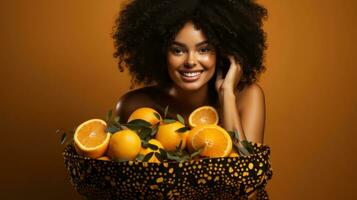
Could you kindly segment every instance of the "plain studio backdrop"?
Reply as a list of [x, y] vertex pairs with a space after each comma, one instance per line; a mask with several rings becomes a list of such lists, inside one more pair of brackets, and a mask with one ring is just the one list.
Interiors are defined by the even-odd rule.
[[[127, 73], [120, 73], [112, 56], [114, 49], [110, 34], [122, 1], [114, 0], [97, 1], [93, 0], [59, 1], [38, 0], [32, 1], [15, 0], [0, 2], [0, 52], [1, 130], [0, 199], [81, 199], [69, 182], [62, 155], [63, 146], [59, 144], [60, 136], [54, 132], [59, 129], [71, 130], [84, 121], [93, 118], [104, 118], [108, 110], [113, 108], [119, 97], [129, 89], [130, 78]], [[356, 199], [356, 134], [357, 101], [356, 82], [357, 68], [355, 64], [356, 56], [356, 19], [357, 1], [351, 0], [334, 1], [330, 0], [320, 1], [303, 0], [297, 1], [269, 0], [258, 1], [267, 7], [270, 16], [264, 26], [267, 33], [268, 49], [266, 53], [267, 72], [263, 73], [259, 82], [265, 91], [267, 111], [267, 117], [264, 142], [271, 147], [272, 164], [274, 175], [266, 187], [272, 200], [331, 199]]]

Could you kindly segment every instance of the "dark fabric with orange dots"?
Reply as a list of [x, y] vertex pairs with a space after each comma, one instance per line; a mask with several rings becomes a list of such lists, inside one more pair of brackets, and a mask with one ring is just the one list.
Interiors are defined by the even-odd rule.
[[180, 162], [151, 163], [135, 161], [117, 162], [92, 159], [78, 155], [72, 145], [68, 145], [63, 152], [66, 169], [67, 168], [70, 180], [73, 185], [78, 192], [89, 199], [121, 199], [125, 200], [134, 199], [156, 200], [161, 199], [186, 199], [190, 200], [209, 199], [223, 199], [227, 200], [232, 199], [247, 199], [252, 192], [257, 191], [257, 199], [268, 199], [268, 195], [265, 190], [268, 180], [272, 178], [272, 170], [270, 160], [270, 148], [265, 145], [250, 143], [254, 146], [255, 153], [249, 156], [217, 158], [209, 158]]

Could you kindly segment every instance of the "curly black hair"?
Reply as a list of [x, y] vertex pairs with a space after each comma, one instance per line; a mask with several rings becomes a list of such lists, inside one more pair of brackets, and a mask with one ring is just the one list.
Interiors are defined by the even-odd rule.
[[167, 50], [170, 44], [174, 39], [179, 30], [183, 27], [186, 22], [190, 21], [204, 33], [210, 43], [215, 47], [217, 54], [217, 67], [222, 67], [226, 61], [225, 55], [234, 55], [242, 67], [243, 73], [241, 80], [238, 87], [244, 88], [244, 86], [249, 85], [256, 81], [258, 74], [266, 69], [263, 63], [266, 46], [266, 35], [262, 28], [263, 24], [263, 20], [267, 18], [267, 10], [253, 0], [132, 0], [119, 14], [115, 24], [112, 36], [114, 40], [115, 50], [114, 57], [118, 59], [118, 66], [120, 71], [124, 71], [124, 67], [128, 68], [132, 77], [132, 84], [140, 84], [149, 85], [155, 83], [159, 85], [166, 85], [172, 82], [169, 77], [167, 70]]

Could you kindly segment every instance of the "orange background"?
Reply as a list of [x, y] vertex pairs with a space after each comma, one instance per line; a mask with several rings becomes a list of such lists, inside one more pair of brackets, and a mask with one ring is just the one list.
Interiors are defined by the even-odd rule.
[[[0, 199], [81, 199], [69, 182], [61, 153], [63, 146], [59, 145], [60, 136], [54, 133], [58, 127], [69, 131], [85, 120], [92, 118], [104, 118], [107, 111], [113, 108], [117, 100], [129, 87], [129, 76], [125, 73], [120, 73], [112, 56], [113, 44], [110, 35], [120, 2], [114, 0], [96, 1], [92, 0], [58, 1], [39, 0], [33, 1], [16, 0], [0, 2], [0, 48], [1, 134], [1, 185]], [[356, 199], [356, 155], [356, 122], [357, 94], [354, 88], [357, 70], [354, 63], [356, 58], [357, 31], [355, 24], [357, 18], [355, 14], [357, 2], [353, 0], [336, 1], [328, 0], [320, 1], [302, 0], [298, 1], [260, 0], [269, 9], [269, 18], [265, 25], [268, 36], [268, 48], [266, 60], [267, 70], [261, 77], [260, 83], [266, 93], [267, 115], [265, 143], [271, 146], [274, 175], [267, 187], [272, 200], [288, 199], [292, 200], [311, 199]]]

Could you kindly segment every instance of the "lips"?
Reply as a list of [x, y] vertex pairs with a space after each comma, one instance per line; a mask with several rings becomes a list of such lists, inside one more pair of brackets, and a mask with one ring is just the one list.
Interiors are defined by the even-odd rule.
[[187, 82], [191, 82], [195, 81], [199, 79], [201, 74], [202, 74], [203, 70], [198, 70], [200, 71], [179, 71], [180, 74], [182, 79], [183, 80]]

